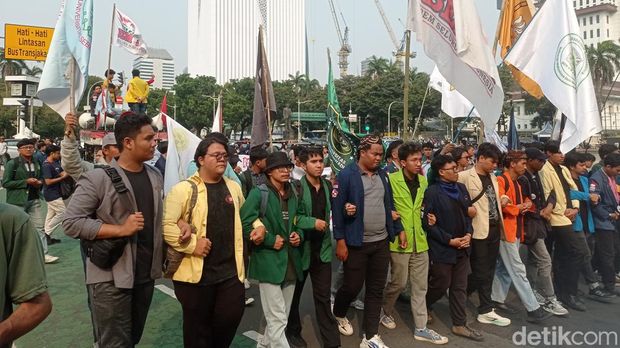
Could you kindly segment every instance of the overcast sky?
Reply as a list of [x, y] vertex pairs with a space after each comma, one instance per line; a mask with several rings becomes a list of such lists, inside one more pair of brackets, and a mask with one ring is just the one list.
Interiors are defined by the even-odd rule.
[[[152, 47], [167, 49], [175, 59], [177, 75], [187, 67], [187, 3], [183, 0], [116, 0], [117, 7], [137, 23], [147, 44]], [[341, 11], [350, 29], [351, 52], [349, 70], [351, 74], [359, 74], [361, 61], [372, 55], [390, 58], [394, 49], [376, 7], [374, 0], [335, 0], [337, 11]], [[332, 51], [332, 60], [336, 63], [339, 43], [327, 0], [306, 0], [306, 12], [307, 20], [310, 76], [324, 83], [327, 76], [326, 47]], [[0, 5], [0, 29], [4, 37], [4, 23], [54, 27], [60, 6], [60, 0], [1, 0]], [[113, 0], [96, 0], [94, 4], [94, 16], [93, 47], [91, 55], [90, 75], [102, 76], [107, 66], [108, 48]], [[399, 40], [404, 29], [399, 19], [404, 23], [406, 18], [407, 0], [382, 0], [382, 4]], [[493, 39], [499, 12], [496, 8], [496, 0], [475, 0], [476, 5], [488, 38]], [[118, 71], [124, 71], [129, 75], [134, 57], [119, 47], [113, 47], [112, 56], [112, 67]], [[412, 60], [412, 65], [423, 71], [430, 72], [433, 66], [413, 37], [413, 50], [417, 52], [417, 58]], [[337, 65], [334, 69], [337, 77]]]

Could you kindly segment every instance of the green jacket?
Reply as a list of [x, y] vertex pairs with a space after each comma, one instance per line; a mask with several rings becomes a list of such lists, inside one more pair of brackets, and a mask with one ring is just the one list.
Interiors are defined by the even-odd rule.
[[[297, 230], [296, 223], [297, 217], [296, 213], [298, 208], [297, 198], [292, 187], [288, 184], [290, 190], [288, 202], [289, 222], [286, 227], [282, 217], [280, 197], [273, 189], [269, 188], [268, 202], [264, 217], [260, 217], [261, 193], [260, 188], [256, 187], [251, 190], [241, 209], [241, 219], [243, 226], [244, 239], [248, 240], [255, 220], [260, 218], [266, 229], [266, 233], [263, 243], [257, 246], [250, 241], [250, 249], [251, 255], [249, 265], [249, 278], [262, 282], [274, 284], [282, 284], [285, 280], [289, 254], [288, 249], [292, 248], [291, 253], [298, 280], [303, 278], [303, 268], [300, 248], [291, 246], [288, 242], [290, 234], [294, 231], [298, 232], [303, 241], [303, 233]], [[276, 235], [280, 235], [286, 241], [280, 251], [273, 248], [275, 241]]]
[[[28, 200], [28, 187], [26, 180], [30, 177], [25, 166], [25, 161], [20, 155], [8, 162], [5, 166], [2, 182], [2, 186], [6, 189], [6, 201], [7, 203], [19, 206], [24, 206]], [[42, 171], [39, 162], [32, 156], [32, 163], [34, 164], [35, 172], [34, 178], [43, 181]], [[39, 198], [43, 199], [41, 191], [39, 188]]]
[[[297, 216], [298, 216], [297, 227], [305, 232], [312, 232], [315, 228], [315, 223], [317, 219], [311, 216], [312, 212], [312, 198], [310, 190], [311, 189], [307, 181], [304, 176], [300, 181], [301, 189], [300, 195], [301, 199], [301, 204], [299, 204]], [[325, 214], [328, 227], [324, 233], [320, 253], [320, 258], [323, 263], [331, 263], [332, 259], [332, 243], [331, 232], [329, 228], [329, 224], [331, 212], [331, 205], [330, 201], [331, 193], [329, 186], [323, 178], [320, 179], [324, 189], [326, 197], [326, 209]], [[303, 269], [306, 270], [310, 267], [311, 243], [307, 238], [303, 245], [302, 256]]]
[[396, 210], [400, 215], [401, 222], [406, 233], [408, 244], [406, 249], [399, 248], [399, 241], [398, 236], [390, 245], [390, 251], [400, 253], [413, 253], [413, 241], [415, 237], [416, 253], [424, 252], [429, 249], [425, 233], [422, 227], [422, 221], [421, 216], [424, 193], [428, 185], [426, 178], [422, 175], [418, 175], [418, 179], [420, 185], [417, 191], [415, 203], [412, 202], [411, 193], [406, 183], [402, 168], [400, 171], [390, 174], [389, 179], [393, 194], [394, 204]]

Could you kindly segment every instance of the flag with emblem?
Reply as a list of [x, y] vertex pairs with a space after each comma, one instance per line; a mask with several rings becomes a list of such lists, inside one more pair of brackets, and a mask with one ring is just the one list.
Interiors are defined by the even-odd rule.
[[504, 60], [511, 64], [538, 84], [549, 101], [557, 107], [566, 117], [566, 121], [560, 146], [561, 152], [566, 153], [575, 148], [582, 142], [602, 130], [599, 112], [586, 51], [575, 12], [567, 0], [547, 0], [522, 34]]
[[436, 66], [431, 74], [429, 83], [430, 87], [434, 89], [442, 94], [441, 105], [441, 109], [444, 113], [453, 118], [466, 117], [471, 113], [470, 117], [480, 117], [475, 107], [472, 111], [473, 104], [468, 100], [451, 85], [446, 80], [441, 74]]
[[489, 45], [483, 31], [474, 0], [409, 0], [409, 10], [407, 27], [416, 33], [417, 40], [421, 42], [428, 57], [436, 63], [438, 69], [448, 82], [468, 100], [474, 105], [486, 127], [495, 127], [502, 110], [504, 95], [496, 64]]
[[[505, 0], [501, 13], [498, 25], [498, 35], [497, 39], [500, 46], [500, 57], [505, 58], [508, 52], [531, 21], [532, 20], [533, 6], [530, 0]], [[513, 66], [507, 63], [515, 80], [523, 89], [539, 100], [543, 95], [541, 89], [536, 83]]]
[[357, 159], [357, 147], [359, 144], [359, 138], [353, 133], [349, 129], [341, 113], [333, 77], [331, 62], [331, 58], [328, 49], [328, 61], [329, 69], [328, 74], [327, 97], [328, 101], [327, 114], [328, 127], [327, 134], [327, 139], [331, 168], [337, 175], [341, 169]]

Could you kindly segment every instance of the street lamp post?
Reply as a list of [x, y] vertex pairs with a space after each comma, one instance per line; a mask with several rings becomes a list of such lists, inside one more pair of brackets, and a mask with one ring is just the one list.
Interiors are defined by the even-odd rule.
[[404, 102], [400, 101], [397, 100], [390, 103], [388, 109], [388, 133], [391, 133], [391, 108], [394, 103], [402, 103]]
[[297, 112], [298, 126], [298, 134], [297, 138], [298, 142], [301, 142], [301, 124], [300, 109], [300, 105], [312, 101], [310, 100], [300, 101], [299, 94], [298, 97], [298, 101], [297, 99], [298, 108]]

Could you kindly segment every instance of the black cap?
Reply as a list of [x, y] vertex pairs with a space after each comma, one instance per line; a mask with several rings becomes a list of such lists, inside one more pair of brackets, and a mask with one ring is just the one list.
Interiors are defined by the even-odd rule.
[[18, 149], [22, 147], [23, 146], [30, 145], [34, 145], [36, 140], [35, 139], [31, 139], [25, 138], [20, 140], [19, 140], [16, 145]]
[[548, 158], [547, 157], [542, 151], [536, 148], [532, 147], [525, 149], [525, 153], [528, 160], [533, 160], [537, 159], [539, 160], [544, 161]]
[[293, 167], [293, 163], [289, 159], [286, 153], [277, 151], [272, 153], [268, 155], [266, 163], [266, 167], [265, 171], [268, 172], [274, 169], [281, 167]]

